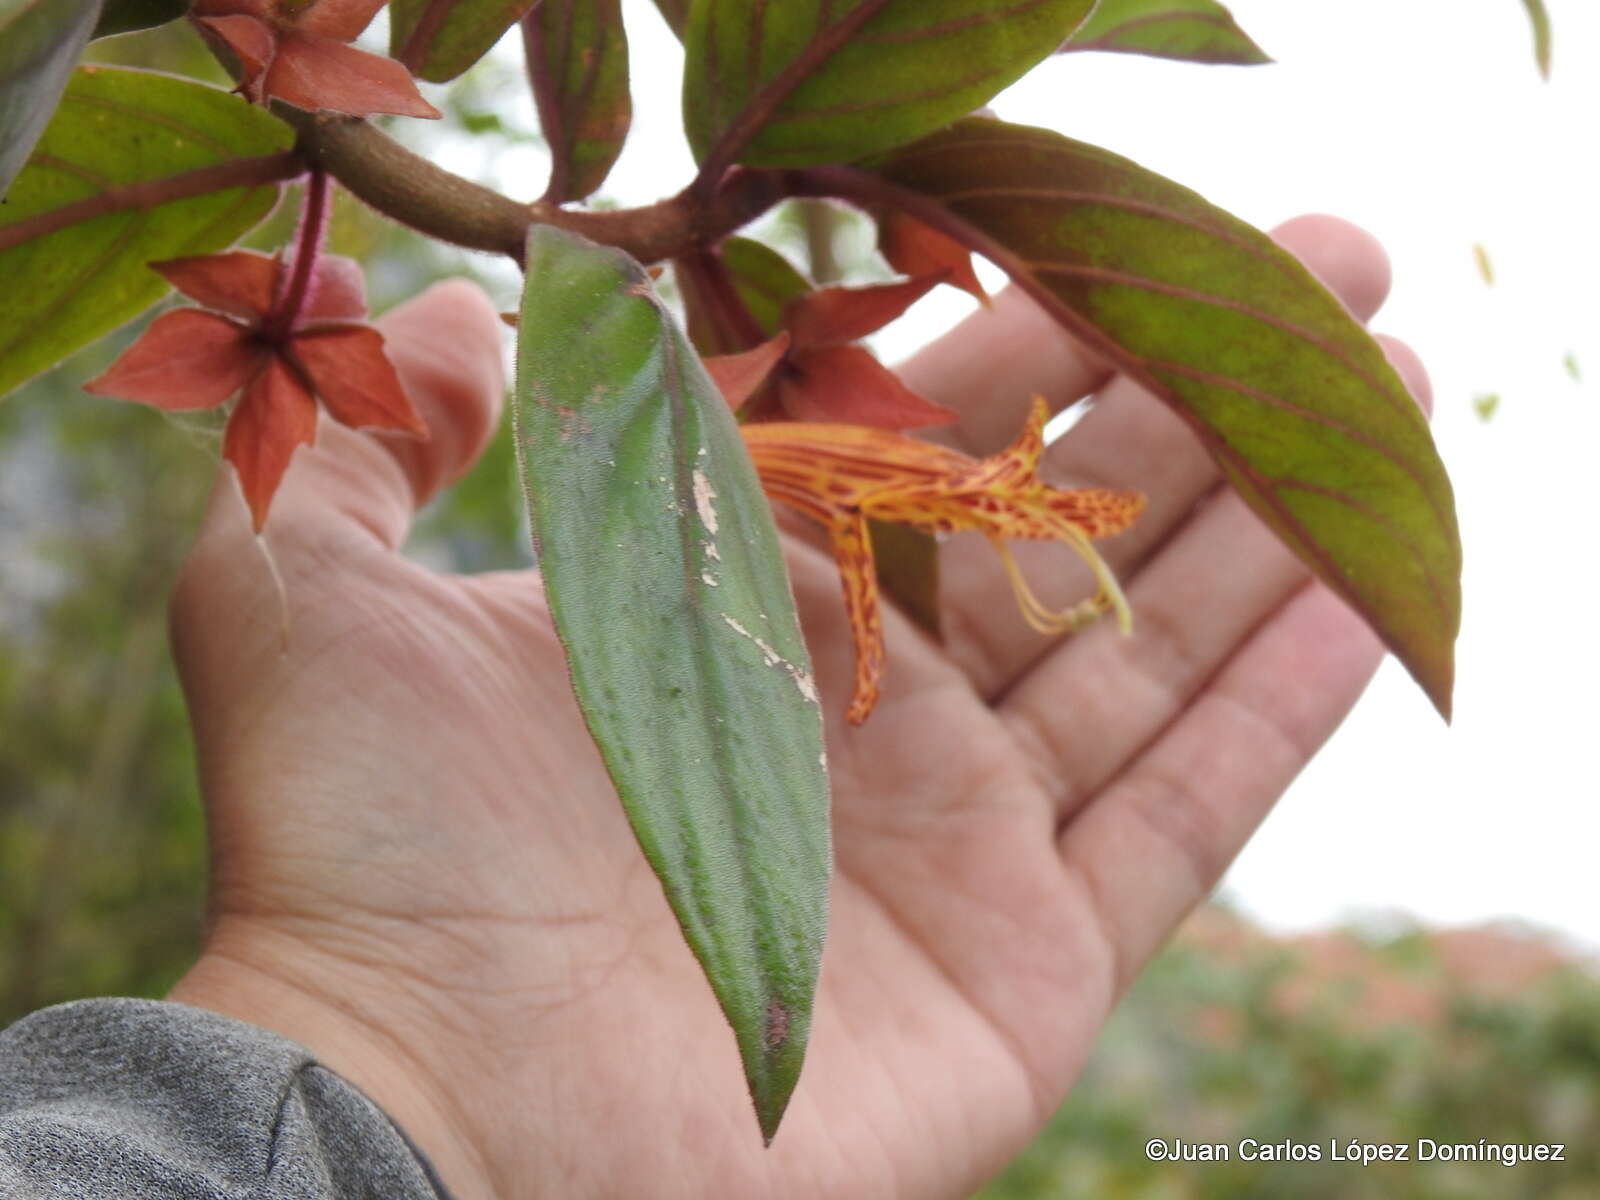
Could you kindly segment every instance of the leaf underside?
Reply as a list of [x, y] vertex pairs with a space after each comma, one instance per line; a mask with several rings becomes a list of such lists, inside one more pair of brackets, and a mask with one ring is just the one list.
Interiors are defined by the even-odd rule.
[[686, 53], [684, 120], [691, 147], [701, 163], [711, 157], [757, 165], [794, 166], [847, 161], [914, 140], [979, 107], [1060, 46], [1090, 12], [1092, 0], [790, 0], [780, 4], [730, 0], [707, 0], [690, 5], [684, 36]]
[[803, 1061], [825, 924], [829, 868], [828, 797], [819, 709], [772, 518], [730, 412], [636, 261], [546, 225], [530, 234], [514, 408], [517, 441], [541, 572], [579, 703], [642, 847], [735, 1032], [762, 1131], [771, 1139]]
[[[271, 211], [278, 194], [276, 185], [218, 191], [153, 207], [106, 213], [0, 250], [0, 395], [136, 316], [168, 292], [168, 284], [145, 265], [151, 261], [213, 252], [229, 245]], [[217, 88], [165, 75], [110, 67], [84, 67], [75, 72], [56, 114], [0, 212], [0, 235], [7, 226], [120, 187], [288, 149], [294, 138], [287, 124]]]
[[1216, 0], [1101, 0], [1095, 11], [1062, 49], [1068, 51], [1110, 51], [1213, 64], [1258, 65], [1272, 61], [1240, 28], [1228, 9]]
[[1241, 496], [1314, 571], [1361, 612], [1448, 717], [1453, 680], [1453, 646], [1459, 624], [1461, 552], [1451, 488], [1423, 416], [1375, 342], [1303, 265], [1261, 233], [1205, 202], [1200, 196], [1109, 152], [1039, 129], [971, 118], [871, 165], [904, 207], [993, 259], [1084, 341], [1167, 401], [1195, 429]]

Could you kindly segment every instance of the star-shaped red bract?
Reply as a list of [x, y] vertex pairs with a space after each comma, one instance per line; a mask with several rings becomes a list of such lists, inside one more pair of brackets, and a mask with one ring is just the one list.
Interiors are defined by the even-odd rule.
[[761, 416], [784, 416], [795, 420], [854, 424], [899, 431], [955, 421], [956, 413], [926, 400], [910, 390], [866, 348], [855, 343], [898, 317], [945, 277], [937, 274], [902, 282], [853, 288], [829, 287], [806, 293], [785, 308], [780, 335], [744, 353], [706, 359], [707, 370], [736, 410], [771, 378], [775, 389], [775, 411]]
[[257, 532], [263, 527], [273, 497], [296, 449], [315, 440], [318, 400], [333, 418], [352, 428], [391, 430], [426, 438], [427, 430], [383, 349], [384, 337], [367, 323], [360, 268], [349, 258], [319, 255], [302, 296], [290, 298], [291, 273], [279, 259], [245, 250], [150, 264], [179, 290], [204, 307], [178, 309], [159, 316], [107, 371], [84, 386], [90, 392], [172, 410], [215, 408], [243, 390], [228, 420], [222, 455], [234, 465]]
[[381, 113], [436, 118], [441, 114], [421, 96], [409, 72], [398, 62], [348, 46], [370, 22], [384, 0], [312, 0], [308, 3], [285, 0], [197, 0], [192, 13], [198, 28], [228, 48], [237, 60], [242, 78], [239, 89], [252, 101], [263, 104], [274, 97], [305, 110], [326, 109], [358, 117]]

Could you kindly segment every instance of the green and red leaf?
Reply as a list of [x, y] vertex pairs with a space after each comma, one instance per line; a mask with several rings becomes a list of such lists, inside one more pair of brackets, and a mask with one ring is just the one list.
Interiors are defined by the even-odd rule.
[[1092, 15], [1062, 47], [1062, 51], [1109, 51], [1212, 64], [1261, 65], [1272, 61], [1238, 25], [1229, 10], [1216, 0], [1101, 0]]
[[536, 226], [530, 236], [513, 408], [518, 450], [545, 589], [581, 707], [638, 839], [734, 1031], [761, 1129], [769, 1140], [777, 1128], [803, 1061], [826, 921], [830, 852], [820, 710], [772, 518], [732, 415], [637, 262], [549, 226]]
[[390, 53], [418, 77], [434, 83], [449, 81], [468, 69], [488, 52], [505, 32], [531, 11], [540, 0], [392, 0], [390, 7]]
[[816, 171], [821, 189], [902, 208], [995, 261], [1080, 339], [1172, 405], [1195, 429], [1239, 493], [1314, 571], [1361, 612], [1447, 716], [1453, 683], [1453, 648], [1460, 617], [1460, 546], [1451, 487], [1423, 417], [1376, 343], [1300, 263], [1262, 234], [1181, 187], [1120, 157], [1045, 130], [973, 118], [871, 164], [871, 177], [846, 167]]
[[1093, 0], [797, 0], [780, 5], [737, 0], [704, 0], [690, 5], [684, 35], [686, 53], [684, 116], [691, 147], [705, 170], [713, 174], [734, 162], [776, 167], [845, 162], [915, 140], [978, 108], [1065, 42], [1093, 8]]
[[627, 41], [618, 0], [545, 0], [523, 20], [526, 59], [542, 130], [552, 157], [551, 177], [544, 200], [557, 204], [584, 199], [600, 187], [621, 151], [631, 122]]

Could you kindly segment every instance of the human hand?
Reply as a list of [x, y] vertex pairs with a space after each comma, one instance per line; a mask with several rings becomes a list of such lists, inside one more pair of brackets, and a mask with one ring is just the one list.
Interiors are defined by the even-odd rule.
[[[1047, 479], [1145, 490], [1151, 503], [1135, 528], [1102, 546], [1126, 586], [1138, 624], [1128, 640], [1106, 623], [1057, 643], [1029, 631], [986, 542], [945, 547], [947, 645], [939, 647], [887, 612], [888, 670], [878, 709], [860, 730], [844, 725], [853, 654], [832, 559], [804, 536], [791, 537], [789, 566], [827, 712], [836, 858], [831, 921], [807, 1065], [774, 1146], [762, 1149], [731, 1035], [633, 837], [576, 708], [536, 574], [440, 577], [397, 553], [416, 505], [472, 462], [499, 415], [500, 324], [481, 294], [459, 282], [435, 288], [381, 321], [399, 370], [434, 433], [429, 443], [383, 442], [327, 422], [287, 476], [265, 533], [288, 599], [286, 648], [278, 594], [231, 480], [224, 479], [174, 598], [174, 642], [194, 721], [213, 852], [210, 929], [201, 959], [172, 995], [294, 1037], [388, 1109], [461, 1196], [963, 1196], [1019, 1149], [1059, 1102], [1121, 990], [1219, 874], [1299, 768], [1348, 710], [1382, 655], [1376, 639], [1227, 492], [1192, 434], [1161, 404], [1120, 381], [1044, 460]], [[964, 414], [955, 434], [972, 453], [994, 451], [1014, 434], [1035, 391], [1058, 408], [1105, 382], [1102, 372], [1024, 302], [1006, 297], [907, 366], [912, 387]], [[1365, 318], [1387, 292], [1387, 265], [1371, 239], [1329, 218], [1302, 218], [1279, 234]], [[1015, 547], [1042, 596], [1075, 599], [1089, 583], [1063, 547]], [[1396, 363], [1419, 396], [1427, 384], [1410, 353], [1394, 345]]]

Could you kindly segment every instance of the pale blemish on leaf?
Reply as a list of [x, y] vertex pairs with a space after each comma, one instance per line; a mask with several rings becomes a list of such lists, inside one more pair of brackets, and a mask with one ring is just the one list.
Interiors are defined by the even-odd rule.
[[717, 496], [703, 470], [696, 468], [693, 472], [692, 481], [695, 504], [700, 519], [709, 534], [716, 535], [718, 528], [718, 521], [712, 502]]
[[734, 631], [754, 643], [760, 651], [767, 666], [779, 667], [793, 679], [804, 698], [813, 704], [820, 704], [819, 696], [810, 672], [789, 662], [766, 641], [748, 630], [732, 616], [724, 613], [722, 618]]

